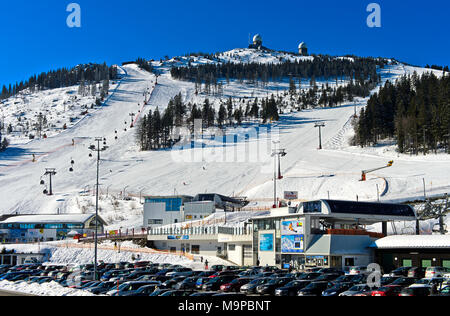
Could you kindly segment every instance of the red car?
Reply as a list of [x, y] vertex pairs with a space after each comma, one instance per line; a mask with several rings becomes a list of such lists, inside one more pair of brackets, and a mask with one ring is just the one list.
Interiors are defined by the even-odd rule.
[[236, 292], [236, 293], [240, 292], [240, 289], [242, 286], [247, 284], [253, 280], [252, 278], [239, 278], [241, 279], [236, 279], [231, 282], [232, 283], [225, 284], [220, 287], [220, 291], [227, 293], [232, 292]]
[[401, 293], [402, 289], [402, 286], [396, 285], [388, 285], [383, 287], [382, 287], [372, 292], [372, 296], [397, 296]]
[[226, 276], [235, 275], [236, 273], [232, 271], [222, 271], [218, 272], [208, 277], [211, 279], [212, 279], [222, 276]]

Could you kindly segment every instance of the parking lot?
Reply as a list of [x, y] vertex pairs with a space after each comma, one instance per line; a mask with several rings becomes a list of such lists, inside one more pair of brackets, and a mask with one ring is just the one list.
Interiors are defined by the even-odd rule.
[[123, 262], [115, 264], [101, 263], [98, 267], [98, 281], [94, 281], [94, 265], [70, 266], [42, 265], [36, 264], [17, 266], [0, 266], [0, 280], [25, 284], [42, 284], [55, 282], [64, 287], [86, 291], [96, 295], [119, 296], [187, 296], [207, 297], [290, 296], [450, 296], [450, 271], [445, 268], [434, 267], [430, 268], [405, 267], [397, 269], [381, 276], [378, 286], [369, 286], [367, 270], [363, 267], [355, 267], [346, 271], [330, 268], [313, 268], [299, 272], [281, 270], [275, 267], [248, 267], [214, 266], [204, 271], [196, 271], [179, 265], [144, 262], [129, 263]]

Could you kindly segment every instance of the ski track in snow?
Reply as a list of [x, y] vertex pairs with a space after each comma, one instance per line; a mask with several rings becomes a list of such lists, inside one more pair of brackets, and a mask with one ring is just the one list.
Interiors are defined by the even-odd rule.
[[[135, 139], [135, 130], [129, 128], [130, 119], [129, 112], [137, 113], [144, 99], [143, 92], [148, 88], [154, 86], [155, 76], [139, 69], [134, 64], [121, 67], [125, 75], [105, 106], [63, 133], [44, 140], [36, 140], [13, 148], [0, 156], [0, 213], [9, 214], [14, 212], [47, 214], [79, 211], [73, 201], [88, 187], [92, 189], [95, 182], [95, 160], [88, 157], [90, 146], [94, 137], [107, 137], [109, 149], [103, 153], [100, 171], [101, 191], [105, 192], [107, 188], [117, 196], [124, 190], [139, 196], [140, 190], [145, 195], [171, 195], [175, 193], [193, 195], [205, 192], [215, 192], [227, 195], [239, 194], [250, 197], [253, 206], [263, 205], [265, 201], [273, 197], [273, 160], [270, 156], [270, 150], [263, 153], [258, 161], [228, 162], [209, 160], [218, 155], [208, 151], [218, 144], [205, 140], [206, 149], [184, 149], [183, 153], [198, 153], [204, 150], [207, 160], [187, 163], [176, 161], [172, 151], [140, 152]], [[353, 134], [352, 121], [355, 105], [351, 103], [334, 108], [322, 108], [282, 115], [281, 120], [272, 125], [280, 130], [280, 148], [286, 148], [288, 155], [281, 160], [284, 179], [278, 182], [278, 195], [282, 196], [284, 191], [299, 191], [301, 199], [311, 199], [331, 197], [354, 200], [357, 194], [363, 200], [377, 200], [376, 183], [381, 188], [386, 188], [385, 178], [390, 186], [382, 200], [391, 200], [420, 195], [422, 178], [426, 178], [430, 195], [447, 192], [450, 188], [446, 171], [449, 167], [449, 158], [443, 155], [423, 157], [400, 156], [390, 147], [382, 147], [362, 149], [349, 146], [348, 142]], [[171, 98], [181, 92], [184, 102], [203, 103], [204, 95], [195, 96], [194, 83], [172, 80], [168, 71], [172, 60], [162, 65], [154, 63], [162, 73], [148, 105], [144, 109], [143, 115], [157, 107], [163, 112]], [[276, 93], [277, 88], [288, 89], [288, 82], [269, 86], [266, 90], [233, 81], [224, 87], [224, 99], [230, 95], [264, 97], [269, 93]], [[236, 50], [220, 55], [221, 61], [236, 60], [237, 56], [243, 61], [275, 62], [280, 56], [265, 56], [259, 52], [244, 50]], [[419, 74], [429, 70], [400, 65], [387, 67], [381, 71], [383, 82], [417, 70]], [[56, 168], [58, 173], [54, 180], [54, 197], [48, 197], [41, 194], [44, 188], [38, 184], [46, 168]], [[367, 182], [359, 182], [361, 170], [382, 166], [392, 159], [396, 160], [394, 167], [371, 174]], [[324, 150], [318, 151], [318, 130], [313, 126], [318, 120], [326, 123], [323, 133]], [[230, 146], [238, 157], [244, 157], [247, 151], [246, 142]], [[266, 147], [267, 138], [249, 140]], [[361, 109], [368, 101], [357, 99], [356, 104], [357, 110]], [[29, 162], [33, 153], [40, 157], [36, 163]], [[68, 171], [72, 158], [75, 162], [73, 174]], [[213, 104], [218, 107], [218, 98], [210, 97]], [[62, 146], [71, 143], [71, 139], [76, 139], [76, 146]], [[211, 62], [198, 57], [195, 62], [200, 63]], [[50, 148], [58, 148], [57, 152], [48, 152]], [[113, 139], [118, 130], [118, 140]]]

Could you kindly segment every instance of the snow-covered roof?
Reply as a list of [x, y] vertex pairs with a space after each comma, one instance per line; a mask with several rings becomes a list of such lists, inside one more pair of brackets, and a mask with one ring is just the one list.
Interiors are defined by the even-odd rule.
[[371, 247], [381, 249], [407, 249], [430, 248], [450, 248], [450, 235], [422, 235], [418, 236], [414, 235], [399, 235], [397, 236], [391, 236], [380, 239], [374, 242]]
[[9, 224], [15, 223], [22, 224], [46, 224], [51, 223], [55, 224], [64, 223], [84, 223], [91, 219], [96, 214], [66, 214], [62, 215], [29, 215], [17, 216], [11, 217], [0, 223]]

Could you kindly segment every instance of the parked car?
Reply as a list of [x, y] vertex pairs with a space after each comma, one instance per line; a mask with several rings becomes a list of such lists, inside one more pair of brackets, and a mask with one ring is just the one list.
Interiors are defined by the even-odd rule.
[[433, 294], [430, 296], [450, 296], [450, 286], [448, 286], [444, 288], [437, 294]]
[[408, 287], [413, 284], [417, 282], [419, 280], [416, 278], [401, 277], [399, 278], [390, 284], [391, 285], [399, 285], [402, 287]]
[[211, 279], [210, 280], [210, 281], [204, 284], [202, 288], [203, 291], [218, 291], [222, 285], [229, 283], [235, 279], [236, 279], [236, 277], [231, 275], [224, 275], [226, 276], [221, 276]]
[[156, 284], [152, 285], [149, 285], [143, 286], [136, 290], [125, 292], [119, 293], [118, 296], [132, 296], [134, 297], [149, 296], [158, 289], [158, 285]]
[[413, 267], [408, 271], [408, 275], [406, 276], [413, 278], [425, 278], [426, 268], [418, 267]]
[[179, 290], [173, 290], [165, 292], [158, 296], [167, 297], [182, 297], [189, 296], [193, 293], [192, 292]]
[[130, 282], [126, 282], [121, 285], [116, 289], [113, 289], [105, 294], [112, 296], [119, 296], [125, 292], [138, 290], [140, 288], [147, 285], [161, 285], [157, 282], [149, 282], [151, 281], [139, 282], [134, 281]]
[[376, 297], [377, 296], [397, 296], [401, 293], [402, 289], [402, 286], [398, 285], [388, 285], [383, 287], [382, 287], [372, 292], [372, 296]]
[[322, 281], [318, 282], [314, 281], [303, 289], [299, 291], [297, 295], [300, 296], [321, 296], [323, 291], [325, 291], [331, 284], [327, 281]]
[[275, 296], [297, 296], [298, 291], [299, 291], [309, 285], [312, 281], [308, 280], [294, 280], [283, 286], [275, 290]]
[[439, 278], [424, 278], [417, 281], [409, 287], [411, 288], [420, 287], [426, 287], [430, 288], [434, 285], [436, 285], [438, 289], [440, 289], [444, 283], [446, 279], [438, 277]]
[[339, 296], [355, 296], [367, 293], [372, 292], [372, 289], [366, 284], [359, 284], [352, 287], [351, 287], [346, 291], [342, 292]]
[[396, 277], [407, 277], [410, 269], [412, 269], [409, 267], [401, 267], [392, 271], [389, 275], [389, 276]]
[[336, 280], [339, 276], [340, 278], [340, 274], [333, 273], [329, 273], [327, 274], [323, 274], [314, 280], [315, 281], [317, 282], [322, 281], [326, 281], [330, 282]]
[[241, 287], [240, 292], [246, 294], [255, 294], [256, 292], [256, 288], [260, 285], [262, 285], [270, 281], [272, 279], [268, 277], [266, 278], [259, 278], [255, 279], [247, 284]]
[[241, 277], [243, 278], [236, 279], [231, 282], [227, 284], [225, 284], [220, 287], [220, 291], [227, 293], [232, 292], [240, 292], [241, 287], [247, 284], [253, 280], [253, 278], [249, 278]]
[[183, 276], [189, 277], [193, 275], [193, 271], [191, 268], [187, 268], [181, 267], [182, 268], [177, 268], [173, 271], [167, 273], [166, 276], [172, 277], [176, 277]]
[[405, 288], [400, 292], [399, 296], [429, 296], [431, 293], [431, 288], [429, 287], [408, 287], [410, 288]]
[[355, 267], [351, 267], [349, 271], [349, 275], [353, 275], [366, 274], [368, 273], [367, 267], [365, 266], [353, 266]]
[[263, 295], [274, 295], [276, 289], [283, 286], [294, 280], [291, 278], [275, 278], [277, 279], [273, 279], [266, 283], [261, 285], [257, 286], [256, 291], [258, 294]]
[[450, 272], [450, 269], [442, 267], [429, 267], [426, 269], [425, 278], [443, 277], [448, 273]]
[[322, 292], [322, 296], [330, 297], [331, 296], [338, 296], [342, 293], [348, 290], [352, 287], [353, 284], [351, 283], [336, 283], [331, 287]]
[[179, 283], [184, 281], [187, 277], [181, 276], [177, 277], [171, 278], [170, 279], [166, 281], [161, 284], [161, 288], [169, 289], [173, 289], [175, 285], [176, 285]]
[[95, 287], [93, 287], [86, 290], [90, 292], [93, 294], [98, 295], [100, 295], [105, 294], [118, 284], [115, 282], [105, 281], [107, 282], [102, 282]]
[[189, 277], [178, 283], [174, 286], [174, 289], [179, 290], [194, 290], [196, 287], [197, 279], [199, 278], [195, 277]]

